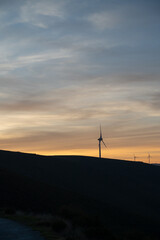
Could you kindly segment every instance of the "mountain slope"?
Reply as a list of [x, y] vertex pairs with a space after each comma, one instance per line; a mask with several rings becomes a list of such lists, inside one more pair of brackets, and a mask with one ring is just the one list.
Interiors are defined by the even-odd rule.
[[13, 173], [28, 177], [34, 181], [42, 183], [53, 187], [53, 193], [57, 189], [63, 193], [63, 196], [59, 194], [59, 199], [63, 198], [64, 200], [66, 195], [71, 196], [72, 194], [72, 201], [69, 196], [66, 201], [78, 204], [78, 200], [76, 200], [76, 195], [79, 200], [79, 204], [102, 216], [111, 227], [120, 225], [125, 227], [128, 226], [147, 229], [150, 228], [154, 231], [158, 231], [159, 225], [160, 207], [159, 209], [160, 195], [160, 168], [155, 166], [138, 162], [133, 162], [109, 159], [101, 159], [89, 157], [75, 156], [39, 156], [39, 155], [0, 151], [0, 168], [4, 168]]

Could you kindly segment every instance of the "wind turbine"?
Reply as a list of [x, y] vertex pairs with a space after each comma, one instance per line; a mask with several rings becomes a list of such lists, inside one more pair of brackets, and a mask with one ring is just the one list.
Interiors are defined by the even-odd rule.
[[102, 136], [101, 125], [100, 126], [100, 137], [98, 138], [99, 144], [99, 158], [101, 158], [101, 141], [103, 143], [106, 148], [107, 148], [107, 147], [103, 140]]
[[149, 163], [150, 165], [150, 161], [151, 157], [150, 153], [148, 153], [148, 157]]
[[137, 158], [135, 154], [134, 155], [134, 160], [135, 162]]

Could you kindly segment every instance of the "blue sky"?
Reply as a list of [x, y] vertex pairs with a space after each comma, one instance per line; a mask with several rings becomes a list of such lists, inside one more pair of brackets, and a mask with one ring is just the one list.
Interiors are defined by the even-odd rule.
[[131, 158], [134, 153], [138, 155], [144, 160], [147, 153], [151, 152], [154, 160], [158, 161], [160, 154], [159, 146], [160, 134], [160, 25], [160, 2], [154, 0], [124, 1], [112, 0], [108, 1], [104, 0], [72, 0], [22, 1], [14, 0], [14, 5], [12, 1], [0, 1], [0, 91], [1, 135], [0, 139], [1, 149], [16, 150], [48, 154], [84, 154], [96, 156], [99, 130], [99, 124], [102, 123], [103, 134], [111, 148], [108, 152], [104, 151], [103, 155], [107, 157]]

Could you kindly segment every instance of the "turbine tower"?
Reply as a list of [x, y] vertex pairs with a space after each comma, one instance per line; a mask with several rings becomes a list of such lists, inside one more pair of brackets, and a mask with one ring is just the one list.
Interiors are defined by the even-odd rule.
[[106, 148], [107, 148], [107, 147], [103, 140], [102, 136], [101, 125], [100, 126], [100, 137], [98, 138], [99, 144], [99, 158], [101, 158], [101, 141], [103, 143]]

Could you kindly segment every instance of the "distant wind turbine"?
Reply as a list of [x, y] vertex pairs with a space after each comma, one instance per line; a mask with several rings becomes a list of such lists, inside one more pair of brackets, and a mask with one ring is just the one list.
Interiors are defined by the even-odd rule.
[[148, 159], [150, 165], [150, 162], [151, 156], [149, 152], [148, 155]]
[[135, 154], [134, 155], [134, 160], [135, 162], [137, 158]]
[[103, 140], [102, 136], [101, 125], [100, 126], [100, 137], [98, 138], [99, 144], [99, 158], [101, 158], [101, 141], [103, 143], [106, 148], [107, 148], [107, 147]]

